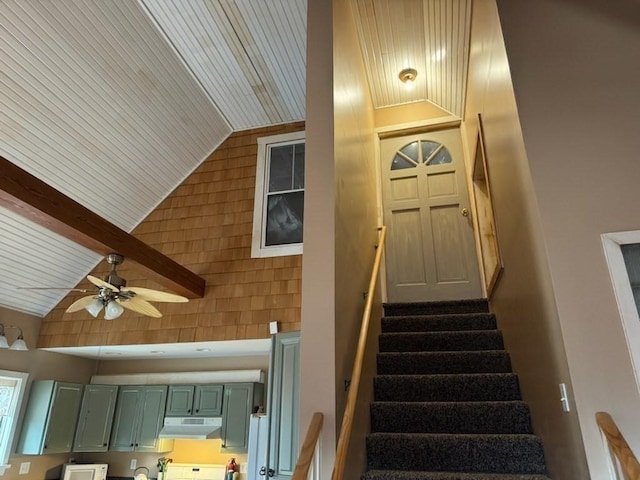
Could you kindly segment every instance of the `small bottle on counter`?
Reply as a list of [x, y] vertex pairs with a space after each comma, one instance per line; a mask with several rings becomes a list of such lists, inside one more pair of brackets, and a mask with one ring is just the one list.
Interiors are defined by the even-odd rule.
[[227, 464], [226, 469], [226, 475], [225, 480], [236, 480], [240, 477], [238, 477], [238, 472], [239, 470], [238, 465], [235, 460], [235, 458], [231, 458]]

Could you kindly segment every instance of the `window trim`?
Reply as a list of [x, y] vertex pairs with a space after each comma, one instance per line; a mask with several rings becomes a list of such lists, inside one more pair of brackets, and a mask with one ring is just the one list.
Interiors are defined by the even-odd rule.
[[[9, 458], [14, 449], [15, 439], [19, 415], [27, 384], [29, 373], [4, 370], [0, 370], [0, 377], [8, 377], [17, 381], [17, 393], [12, 397], [11, 414], [12, 420], [8, 430], [4, 434], [5, 438], [0, 439], [0, 475], [3, 475], [6, 469], [10, 467]], [[3, 440], [6, 440], [6, 444], [2, 446]]]
[[636, 306], [630, 281], [620, 245], [635, 243], [640, 243], [640, 231], [606, 233], [601, 235], [606, 260], [611, 277], [612, 284], [624, 331], [631, 360], [631, 364], [636, 380], [636, 386], [640, 393], [640, 317]]
[[266, 224], [265, 220], [266, 214], [266, 188], [268, 173], [267, 167], [269, 162], [268, 154], [272, 146], [283, 145], [298, 143], [304, 143], [306, 138], [306, 132], [303, 130], [300, 131], [277, 135], [262, 137], [257, 139], [258, 146], [256, 170], [255, 197], [254, 204], [251, 257], [255, 258], [272, 257], [290, 255], [299, 255], [303, 253], [303, 244], [299, 243], [273, 246], [265, 246], [265, 230]]

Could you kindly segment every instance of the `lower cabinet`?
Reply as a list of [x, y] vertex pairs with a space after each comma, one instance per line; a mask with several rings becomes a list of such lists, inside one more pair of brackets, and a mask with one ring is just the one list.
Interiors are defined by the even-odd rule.
[[16, 451], [19, 454], [32, 454], [36, 455], [71, 452], [72, 445], [83, 391], [83, 385], [49, 380], [37, 380], [32, 383], [28, 402]]
[[120, 386], [111, 437], [111, 444], [109, 450], [114, 451], [133, 452], [159, 452], [168, 451], [173, 448], [173, 439], [159, 439], [158, 435], [163, 425], [168, 387], [164, 385], [130, 386]]
[[73, 447], [73, 452], [96, 452], [107, 451], [114, 416], [118, 387], [114, 385], [96, 385], [90, 384], [85, 386]]
[[262, 406], [264, 386], [260, 383], [233, 383], [224, 385], [222, 428], [221, 434], [222, 440], [222, 451], [232, 453], [243, 453], [247, 452], [249, 432], [249, 419], [251, 414], [255, 412], [261, 404]]

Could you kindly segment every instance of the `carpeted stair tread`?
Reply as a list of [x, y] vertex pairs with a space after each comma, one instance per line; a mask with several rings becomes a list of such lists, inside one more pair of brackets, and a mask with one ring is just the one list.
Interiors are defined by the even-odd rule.
[[519, 401], [505, 401], [503, 402], [375, 402], [371, 404], [371, 432], [406, 433], [450, 433], [473, 434], [532, 434], [529, 409], [526, 403]]
[[490, 374], [453, 374], [431, 375], [379, 375], [374, 378], [374, 396], [376, 401], [405, 401], [409, 402], [450, 401], [505, 401], [521, 399], [518, 380], [516, 375], [512, 373]]
[[531, 435], [486, 435], [390, 433], [373, 433], [367, 436], [367, 463], [370, 470], [398, 469], [402, 470], [443, 471], [539, 474], [547, 474], [542, 445], [538, 437]]
[[430, 315], [445, 314], [466, 313], [489, 312], [489, 307], [487, 299], [472, 299], [468, 300], [443, 301], [431, 302], [392, 303], [384, 304], [384, 310], [385, 316], [406, 315]]
[[383, 333], [400, 332], [452, 331], [461, 330], [491, 330], [497, 328], [495, 315], [491, 313], [467, 313], [463, 314], [429, 315], [396, 316], [382, 317], [381, 329]]
[[504, 348], [503, 340], [501, 332], [497, 330], [479, 330], [475, 331], [431, 332], [409, 333], [384, 333], [379, 335], [379, 352], [385, 352], [448, 351], [489, 350], [500, 350]]
[[512, 474], [481, 473], [434, 472], [418, 471], [383, 470], [370, 470], [361, 477], [361, 480], [550, 480], [550, 478], [544, 475]]
[[478, 373], [511, 373], [511, 363], [509, 354], [503, 350], [485, 350], [483, 351], [409, 352], [384, 352], [377, 354], [377, 372], [382, 375], [433, 374]]

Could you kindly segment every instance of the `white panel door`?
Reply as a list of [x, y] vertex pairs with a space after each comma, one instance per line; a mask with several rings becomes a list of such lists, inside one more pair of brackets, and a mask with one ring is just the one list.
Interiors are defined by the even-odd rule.
[[386, 247], [386, 266], [388, 301], [397, 302], [448, 300], [482, 297], [467, 189], [465, 180], [460, 133], [457, 128], [440, 131], [402, 137], [387, 138], [381, 141], [381, 160], [383, 191], [384, 221], [388, 228]]

